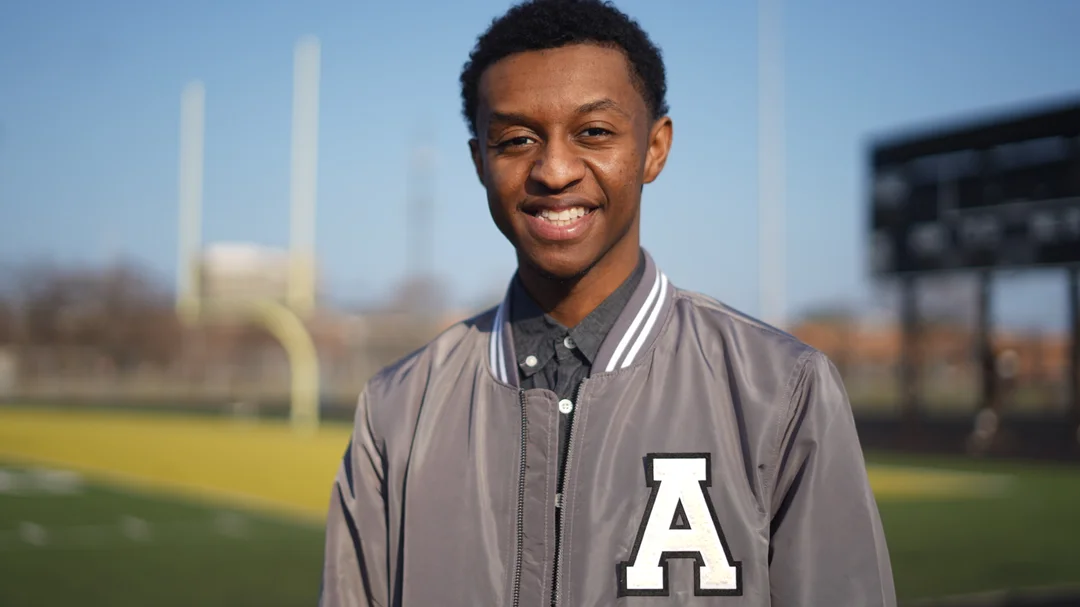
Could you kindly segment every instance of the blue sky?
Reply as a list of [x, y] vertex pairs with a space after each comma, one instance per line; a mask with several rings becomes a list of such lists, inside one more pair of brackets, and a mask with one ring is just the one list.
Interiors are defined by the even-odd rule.
[[[0, 5], [0, 258], [8, 263], [47, 255], [59, 261], [104, 261], [116, 253], [137, 257], [171, 282], [175, 273], [179, 98], [184, 83], [200, 78], [207, 89], [204, 239], [287, 245], [292, 49], [300, 35], [315, 34], [322, 43], [318, 240], [321, 267], [337, 299], [371, 299], [384, 297], [405, 272], [405, 208], [408, 149], [422, 135], [436, 145], [436, 266], [458, 303], [486, 302], [502, 289], [514, 265], [511, 248], [492, 226], [467, 154], [465, 126], [460, 118], [457, 75], [478, 33], [510, 4], [504, 0], [381, 2], [283, 2], [246, 0], [170, 2], [53, 0]], [[823, 302], [872, 302], [874, 291], [866, 275], [864, 173], [866, 139], [873, 134], [1080, 92], [1079, 1], [922, 0], [900, 3], [788, 1], [785, 10], [788, 309], [793, 313]], [[666, 173], [645, 192], [643, 241], [677, 285], [711, 294], [753, 314], [758, 313], [756, 171], [756, 6], [753, 2], [621, 0], [618, 5], [640, 21], [665, 53], [676, 138]], [[1057, 275], [1004, 279], [997, 314], [1012, 323], [1037, 324], [1064, 320], [1064, 285]]]

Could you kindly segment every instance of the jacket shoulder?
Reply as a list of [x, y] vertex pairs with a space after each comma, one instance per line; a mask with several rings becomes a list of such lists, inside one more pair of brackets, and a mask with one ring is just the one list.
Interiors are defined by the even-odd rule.
[[383, 427], [392, 426], [392, 420], [414, 415], [424, 392], [439, 384], [440, 377], [457, 376], [479, 352], [478, 342], [486, 339], [495, 309], [491, 308], [472, 317], [460, 321], [447, 328], [423, 346], [377, 371], [365, 384], [360, 403], [369, 410], [373, 426]]
[[690, 326], [683, 327], [679, 334], [693, 336], [695, 346], [708, 361], [724, 361], [714, 369], [726, 377], [726, 383], [759, 395], [754, 404], [783, 417], [792, 415], [812, 384], [824, 381], [839, 381], [834, 365], [825, 354], [792, 335], [703, 294], [680, 290], [677, 294], [680, 320]]
[[715, 337], [721, 343], [746, 347], [769, 354], [771, 358], [789, 361], [793, 366], [799, 361], [804, 361], [814, 357], [825, 357], [822, 353], [793, 335], [747, 314], [704, 294], [680, 289], [675, 298], [684, 309], [686, 316], [694, 322], [703, 338]]
[[734, 401], [748, 427], [757, 428], [760, 435], [769, 437], [767, 450], [773, 460], [790, 437], [785, 437], [802, 411], [811, 406], [828, 414], [850, 414], [846, 396], [826, 402], [812, 403], [814, 393], [842, 394], [842, 382], [833, 364], [823, 353], [790, 334], [700, 293], [681, 291], [676, 294], [679, 318], [682, 325], [677, 331], [680, 350], [689, 342], [695, 350], [691, 355], [703, 357], [715, 381], [738, 396]]

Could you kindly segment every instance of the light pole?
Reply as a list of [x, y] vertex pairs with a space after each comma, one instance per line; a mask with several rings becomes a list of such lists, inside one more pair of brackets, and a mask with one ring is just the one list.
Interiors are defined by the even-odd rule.
[[758, 127], [758, 162], [760, 298], [762, 320], [782, 329], [786, 323], [785, 263], [786, 259], [785, 208], [785, 162], [783, 62], [782, 0], [758, 0]]

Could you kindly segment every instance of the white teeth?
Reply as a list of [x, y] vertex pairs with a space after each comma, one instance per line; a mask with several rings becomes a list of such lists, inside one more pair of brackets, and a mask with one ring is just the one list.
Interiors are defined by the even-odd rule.
[[568, 225], [574, 221], [587, 214], [589, 212], [583, 207], [572, 207], [574, 208], [564, 209], [560, 211], [548, 210], [543, 210], [538, 213], [537, 216], [557, 226], [563, 226]]

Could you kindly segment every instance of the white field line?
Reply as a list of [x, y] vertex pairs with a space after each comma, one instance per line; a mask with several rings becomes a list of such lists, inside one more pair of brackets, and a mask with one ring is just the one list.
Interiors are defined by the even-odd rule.
[[214, 504], [221, 508], [238, 509], [258, 513], [282, 522], [321, 529], [325, 524], [325, 514], [301, 510], [290, 504], [286, 504], [241, 492], [200, 486], [186, 483], [180, 484], [156, 478], [99, 468], [90, 468], [73, 471], [62, 470], [62, 464], [5, 455], [5, 459], [10, 463], [21, 468], [39, 470], [48, 469], [61, 474], [73, 474], [116, 491], [120, 491], [133, 495], [149, 496], [161, 499], [179, 499], [189, 503]]
[[0, 468], [0, 496], [53, 495], [75, 495], [82, 494], [85, 490], [85, 483], [82, 475], [72, 471], [40, 468], [21, 470], [16, 470]]
[[36, 549], [94, 549], [130, 545], [161, 543], [202, 543], [222, 538], [243, 539], [252, 537], [248, 519], [242, 515], [229, 512], [221, 512], [211, 519], [155, 523], [128, 514], [111, 523], [86, 525], [48, 526], [31, 521], [20, 521], [14, 529], [0, 530], [0, 552]]

